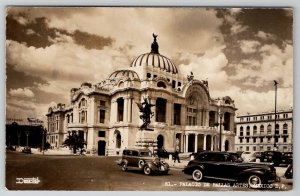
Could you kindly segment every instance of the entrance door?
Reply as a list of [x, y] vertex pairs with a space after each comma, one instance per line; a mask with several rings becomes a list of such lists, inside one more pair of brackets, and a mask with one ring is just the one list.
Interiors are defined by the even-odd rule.
[[106, 142], [101, 140], [99, 141], [98, 142], [98, 155], [105, 155], [105, 152]]
[[161, 135], [160, 134], [157, 138], [157, 148], [159, 149], [163, 148], [164, 144], [164, 137]]
[[225, 142], [225, 151], [228, 151], [229, 149], [229, 141], [227, 139]]

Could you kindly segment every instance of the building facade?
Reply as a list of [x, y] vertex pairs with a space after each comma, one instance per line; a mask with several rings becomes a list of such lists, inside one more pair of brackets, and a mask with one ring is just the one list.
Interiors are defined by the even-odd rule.
[[235, 150], [242, 151], [255, 151], [278, 150], [282, 152], [291, 151], [293, 150], [293, 110], [292, 109], [288, 110], [276, 111], [276, 129], [275, 126], [275, 112], [268, 112], [256, 114], [250, 114], [237, 116], [236, 127]]
[[[183, 76], [172, 61], [159, 53], [156, 37], [154, 37], [154, 41], [151, 46], [151, 52], [137, 56], [126, 70], [118, 70], [114, 72], [106, 79], [94, 85], [85, 82], [78, 88], [72, 88], [70, 94], [70, 105], [59, 104], [55, 107], [50, 107], [47, 114], [48, 124], [48, 138], [48, 142], [56, 147], [60, 146], [70, 131], [75, 131], [87, 141], [87, 152], [102, 155], [118, 155], [124, 149], [130, 147], [147, 147], [151, 149], [163, 148], [172, 152], [176, 148], [181, 152], [196, 152], [202, 150], [220, 150], [220, 145], [223, 150], [234, 150], [234, 120], [236, 108], [233, 100], [228, 96], [220, 98], [212, 98], [209, 92], [208, 81], [195, 79], [192, 72], [190, 76]], [[153, 105], [152, 109], [153, 113], [149, 130], [141, 130], [142, 121], [137, 103], [142, 103], [145, 98]]]

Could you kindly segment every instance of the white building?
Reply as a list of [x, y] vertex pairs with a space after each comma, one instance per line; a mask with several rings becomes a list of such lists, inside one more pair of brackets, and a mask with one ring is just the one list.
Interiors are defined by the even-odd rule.
[[254, 114], [241, 115], [237, 116], [236, 128], [235, 149], [239, 151], [260, 151], [273, 150], [275, 145], [275, 149], [284, 152], [293, 150], [293, 110], [292, 109], [288, 110], [276, 111], [276, 131], [275, 128], [275, 112], [269, 112]]
[[[81, 87], [71, 89], [70, 103], [66, 106], [60, 103], [57, 107], [50, 108], [47, 114], [48, 120], [48, 140], [54, 147], [59, 147], [67, 136], [68, 131], [77, 131], [87, 142], [88, 153], [96, 153], [100, 155], [114, 155], [119, 154], [121, 150], [130, 147], [143, 147], [164, 148], [171, 151], [177, 148], [182, 152], [194, 152], [202, 150], [219, 150], [220, 128], [222, 140], [222, 150], [234, 150], [234, 118], [236, 109], [233, 101], [230, 97], [212, 98], [210, 95], [207, 81], [195, 79], [193, 75], [187, 76], [182, 76], [175, 64], [168, 58], [160, 54], [158, 50], [158, 45], [155, 38], [151, 46], [151, 52], [139, 55], [126, 70], [118, 70], [114, 72], [106, 79], [96, 84], [82, 83]], [[143, 102], [145, 97], [156, 107], [152, 107], [154, 115], [151, 119], [150, 127], [153, 131], [140, 130], [142, 122], [137, 104]]]

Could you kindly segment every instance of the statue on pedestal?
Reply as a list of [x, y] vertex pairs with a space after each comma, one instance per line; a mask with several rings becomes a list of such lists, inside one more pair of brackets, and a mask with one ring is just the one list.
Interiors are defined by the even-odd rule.
[[143, 120], [143, 124], [140, 127], [140, 129], [143, 129], [150, 130], [149, 127], [148, 127], [151, 121], [149, 120], [154, 116], [154, 112], [151, 111], [151, 107], [156, 106], [148, 102], [147, 98], [144, 98], [144, 102], [140, 104], [141, 103], [135, 103], [137, 104], [139, 108], [141, 113], [142, 113], [139, 118]]

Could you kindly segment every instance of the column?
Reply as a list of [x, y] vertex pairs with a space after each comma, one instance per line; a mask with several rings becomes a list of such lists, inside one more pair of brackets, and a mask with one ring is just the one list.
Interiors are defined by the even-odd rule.
[[185, 151], [187, 154], [188, 150], [188, 138], [189, 134], [185, 134]]
[[206, 150], [206, 136], [208, 135], [204, 135], [203, 140], [203, 150]]
[[166, 107], [166, 123], [169, 125], [171, 125], [172, 114], [170, 113], [172, 113], [171, 110], [172, 112], [171, 106], [172, 108], [172, 103], [171, 102], [167, 100]]
[[180, 152], [184, 152], [184, 141], [185, 135], [183, 134], [181, 134], [180, 140], [181, 140], [180, 144], [181, 144], [180, 148]]
[[213, 146], [214, 148], [214, 138], [212, 134], [211, 136], [211, 151], [215, 150], [214, 149]]
[[117, 122], [117, 112], [118, 114], [117, 107], [117, 101], [116, 100], [112, 100], [111, 103], [111, 112], [110, 110], [111, 118], [111, 123], [113, 123]]
[[128, 99], [126, 96], [124, 99], [124, 107], [123, 110], [124, 108], [123, 114], [123, 118], [124, 116], [123, 122], [126, 123], [128, 122]]
[[195, 134], [195, 143], [194, 152], [197, 152], [198, 150], [198, 134]]
[[94, 134], [94, 130], [91, 128], [88, 129], [87, 138], [87, 149], [90, 150], [93, 148], [93, 144]]
[[132, 97], [129, 97], [128, 100], [128, 122], [132, 122]]

